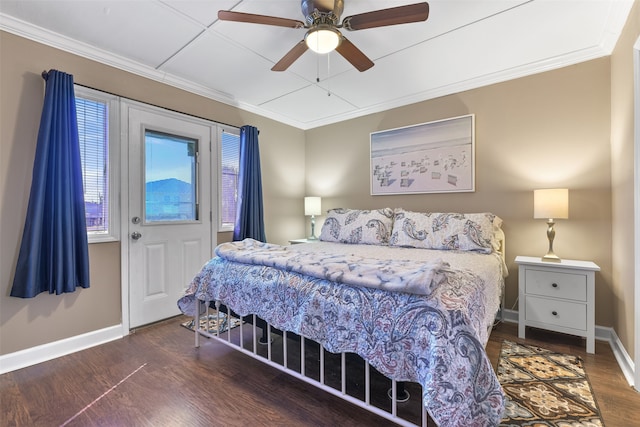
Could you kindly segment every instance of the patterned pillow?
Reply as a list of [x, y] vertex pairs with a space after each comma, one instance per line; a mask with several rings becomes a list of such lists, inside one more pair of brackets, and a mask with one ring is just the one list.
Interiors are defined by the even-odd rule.
[[395, 213], [393, 229], [389, 245], [396, 246], [445, 250], [451, 250], [472, 251], [484, 253], [490, 253], [500, 248], [499, 233], [502, 223], [502, 219], [491, 213], [473, 213], [469, 214], [455, 213], [420, 213], [396, 209]]
[[321, 233], [319, 238], [323, 241], [356, 244], [387, 245], [390, 237], [394, 216], [394, 211], [389, 208], [374, 210], [360, 210], [337, 208], [328, 211], [326, 219], [322, 227]]

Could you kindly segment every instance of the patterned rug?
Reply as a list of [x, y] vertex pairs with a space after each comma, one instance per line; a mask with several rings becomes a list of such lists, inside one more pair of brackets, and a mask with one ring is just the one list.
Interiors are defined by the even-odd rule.
[[580, 357], [557, 353], [534, 346], [518, 344], [508, 341], [503, 341], [498, 368], [498, 378], [507, 396], [506, 409], [500, 427], [522, 426], [535, 427], [551, 426], [558, 427], [598, 427], [604, 425]]
[[[216, 334], [218, 331], [220, 323], [220, 333], [226, 332], [229, 327], [232, 329], [244, 323], [239, 319], [235, 317], [229, 316], [225, 313], [218, 313], [214, 311], [209, 313], [208, 316], [202, 316], [200, 319], [200, 329], [207, 329], [212, 334]], [[191, 320], [181, 323], [182, 326], [194, 332], [194, 321], [192, 318]]]

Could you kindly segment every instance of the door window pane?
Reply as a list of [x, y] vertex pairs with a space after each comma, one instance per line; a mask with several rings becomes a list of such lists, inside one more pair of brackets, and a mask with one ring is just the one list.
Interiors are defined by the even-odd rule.
[[147, 130], [145, 134], [145, 222], [193, 221], [198, 219], [197, 189], [197, 140], [189, 138]]

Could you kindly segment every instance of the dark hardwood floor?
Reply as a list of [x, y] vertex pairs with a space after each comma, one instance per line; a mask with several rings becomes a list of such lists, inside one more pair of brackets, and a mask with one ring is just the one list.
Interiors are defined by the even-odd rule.
[[[0, 422], [2, 426], [254, 426], [386, 426], [392, 423], [379, 417], [212, 340], [203, 339], [200, 349], [194, 348], [194, 335], [178, 324], [186, 319], [181, 316], [140, 329], [125, 338], [51, 361], [0, 376]], [[508, 323], [496, 327], [486, 348], [491, 360], [497, 366], [501, 343], [504, 339], [538, 345], [552, 350], [581, 356], [607, 427], [640, 426], [640, 393], [635, 392], [626, 382], [607, 343], [596, 341], [596, 355], [589, 355], [584, 350], [584, 340], [529, 328], [526, 341], [517, 340], [517, 325]]]

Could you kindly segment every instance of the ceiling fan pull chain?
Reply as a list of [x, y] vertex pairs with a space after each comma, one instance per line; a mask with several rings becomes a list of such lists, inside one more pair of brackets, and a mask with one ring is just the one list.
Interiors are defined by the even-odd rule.
[[330, 85], [330, 59], [331, 53], [328, 53], [327, 56], [327, 70], [328, 68], [327, 75], [327, 96], [331, 96]]

